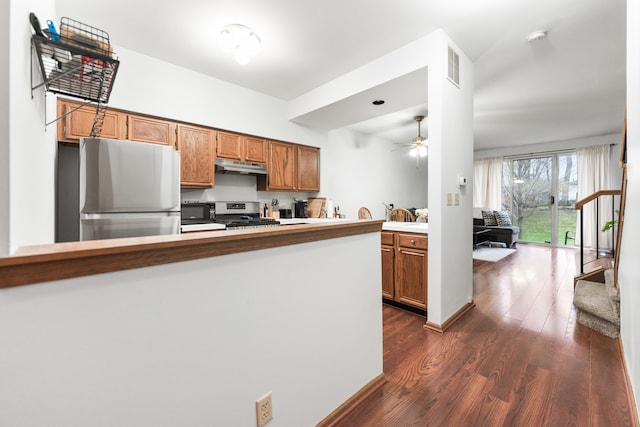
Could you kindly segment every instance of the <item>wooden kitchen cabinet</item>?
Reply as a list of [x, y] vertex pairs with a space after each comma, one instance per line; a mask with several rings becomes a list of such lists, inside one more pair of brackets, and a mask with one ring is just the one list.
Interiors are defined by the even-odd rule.
[[[79, 143], [81, 137], [89, 137], [91, 132], [96, 114], [96, 110], [95, 106], [90, 104], [83, 106], [76, 110], [82, 103], [58, 98], [57, 103], [57, 116], [61, 117], [70, 111], [74, 111], [60, 119], [57, 123], [57, 137], [59, 142]], [[104, 120], [101, 132], [99, 137], [109, 139], [125, 139], [126, 131], [126, 115], [120, 112], [107, 109]]]
[[297, 187], [298, 191], [303, 191], [316, 192], [320, 190], [319, 170], [320, 164], [320, 152], [319, 148], [303, 146], [297, 146]]
[[177, 126], [176, 122], [152, 118], [133, 114], [127, 115], [127, 134], [126, 139], [133, 141], [152, 143], [170, 146], [175, 149], [177, 146], [177, 136], [176, 132]]
[[319, 170], [319, 164], [320, 152], [319, 148], [305, 146], [275, 141], [269, 141], [267, 164], [267, 177], [258, 177], [258, 190], [265, 191], [303, 191], [312, 192], [319, 191], [320, 187]]
[[395, 268], [395, 252], [394, 241], [395, 233], [387, 231], [382, 231], [381, 236], [382, 277], [382, 292], [383, 298], [393, 300], [394, 296]]
[[267, 190], [271, 191], [275, 190], [296, 191], [296, 147], [294, 144], [272, 141], [269, 144], [269, 152], [267, 164], [267, 177], [258, 177], [258, 190]]
[[[409, 233], [382, 231], [382, 293], [384, 298], [426, 311], [428, 303], [428, 235], [417, 233]], [[390, 250], [394, 251], [391, 256]]]
[[225, 132], [218, 132], [217, 134], [216, 157], [234, 160], [242, 161], [244, 157], [242, 146], [241, 135]]
[[257, 163], [266, 163], [266, 140], [260, 138], [247, 136], [226, 132], [218, 132], [217, 136], [216, 157], [221, 158]]
[[214, 186], [214, 158], [216, 139], [216, 132], [207, 128], [179, 124], [177, 127], [177, 135], [178, 149], [181, 155], [181, 187], [194, 188], [209, 188]]
[[254, 137], [244, 136], [245, 144], [245, 159], [247, 162], [262, 163], [267, 163], [267, 143], [265, 139]]

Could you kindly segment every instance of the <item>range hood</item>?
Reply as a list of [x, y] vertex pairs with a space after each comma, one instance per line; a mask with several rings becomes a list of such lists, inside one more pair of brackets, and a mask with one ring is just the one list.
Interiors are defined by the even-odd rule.
[[267, 175], [266, 164], [236, 161], [232, 160], [222, 159], [216, 159], [214, 165], [215, 163], [215, 171], [222, 173], [227, 173], [251, 175]]

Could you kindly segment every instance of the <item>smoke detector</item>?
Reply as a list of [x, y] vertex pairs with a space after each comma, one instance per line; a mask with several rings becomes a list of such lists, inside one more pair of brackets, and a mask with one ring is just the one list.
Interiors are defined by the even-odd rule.
[[541, 30], [533, 32], [527, 36], [527, 41], [532, 44], [533, 44], [545, 38], [547, 34], [547, 30]]

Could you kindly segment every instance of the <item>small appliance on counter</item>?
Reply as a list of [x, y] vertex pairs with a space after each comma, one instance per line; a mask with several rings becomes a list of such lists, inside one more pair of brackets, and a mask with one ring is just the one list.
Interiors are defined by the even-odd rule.
[[96, 138], [81, 138], [79, 148], [79, 198], [80, 240], [91, 240], [171, 234], [179, 233], [181, 213], [180, 208], [180, 154], [171, 147], [154, 144], [119, 140], [112, 140]]
[[306, 218], [307, 201], [305, 200], [296, 200], [294, 199], [295, 204], [294, 205], [294, 217], [297, 218]]
[[280, 218], [293, 218], [291, 209], [279, 209]]
[[206, 201], [183, 201], [181, 204], [181, 224], [184, 225], [208, 223], [215, 222], [215, 203]]
[[225, 229], [224, 225], [215, 222], [215, 203], [207, 201], [183, 201], [181, 205], [181, 233], [196, 231], [205, 231]]

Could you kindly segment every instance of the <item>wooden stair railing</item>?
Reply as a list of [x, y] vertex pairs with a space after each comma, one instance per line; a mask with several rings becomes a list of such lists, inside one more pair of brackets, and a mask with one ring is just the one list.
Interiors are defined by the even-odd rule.
[[[602, 196], [612, 196], [612, 221], [615, 216], [615, 200], [614, 196], [621, 195], [621, 190], [600, 190], [576, 202], [575, 209], [580, 211], [580, 274], [584, 276], [584, 206], [589, 203], [595, 200], [596, 204], [596, 218], [595, 222], [596, 230], [596, 259], [599, 259], [599, 240], [598, 236], [599, 228], [599, 198]], [[616, 238], [616, 242], [613, 244], [612, 251], [615, 257], [616, 252], [615, 250], [619, 243]], [[615, 221], [613, 225], [615, 232]], [[616, 229], [619, 230], [620, 226]]]
[[[620, 166], [622, 170], [622, 175], [621, 190], [605, 190], [597, 192], [576, 202], [575, 209], [580, 211], [580, 235], [581, 239], [580, 248], [580, 261], [581, 267], [580, 278], [584, 278], [589, 275], [594, 276], [600, 276], [604, 271], [595, 271], [585, 275], [584, 270], [584, 258], [583, 211], [584, 205], [594, 200], [597, 204], [600, 196], [608, 195], [612, 195], [612, 211], [613, 231], [616, 231], [615, 223], [614, 200], [615, 195], [620, 195], [616, 237], [612, 249], [614, 260], [614, 286], [618, 287], [618, 267], [620, 256], [620, 250], [626, 201], [627, 185], [627, 154], [626, 121], [626, 112], [625, 110], [624, 123], [620, 152]], [[596, 208], [596, 228], [598, 228], [598, 205]], [[596, 233], [596, 257], [598, 257], [598, 239]], [[574, 286], [577, 281], [579, 277], [575, 277]]]

